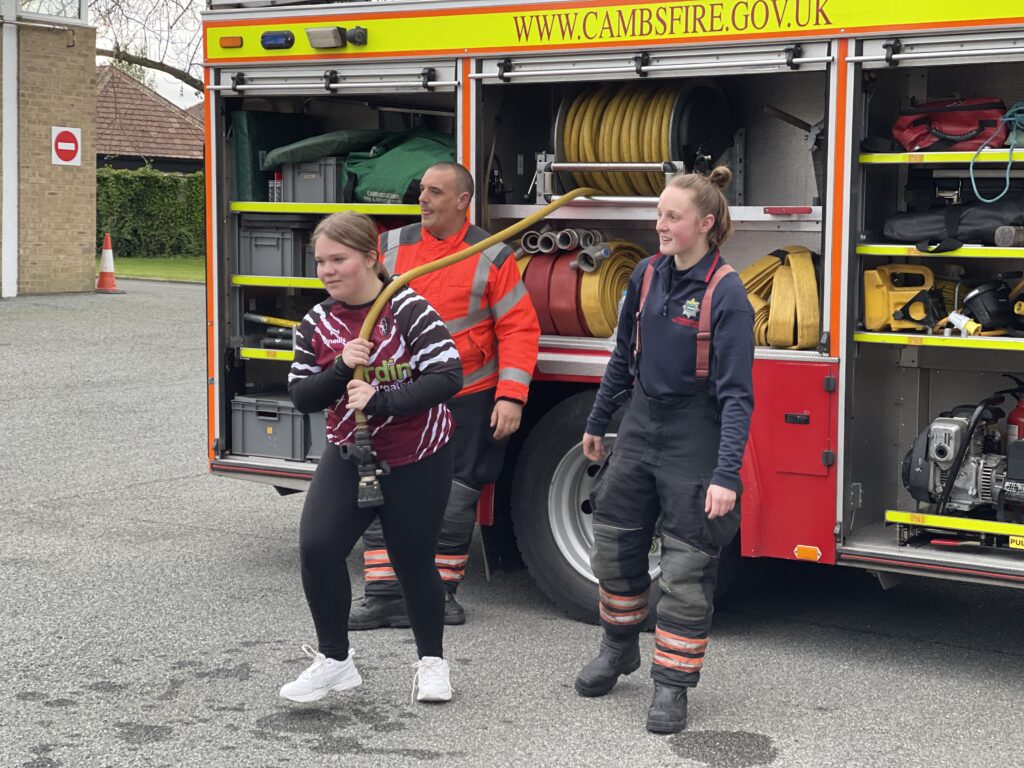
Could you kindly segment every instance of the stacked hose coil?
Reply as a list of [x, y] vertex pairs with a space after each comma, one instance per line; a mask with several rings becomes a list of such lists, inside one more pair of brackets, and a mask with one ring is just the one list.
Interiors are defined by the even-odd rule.
[[[669, 142], [669, 124], [679, 91], [679, 85], [648, 83], [631, 83], [627, 85], [605, 85], [583, 91], [570, 104], [562, 134], [566, 162], [585, 163], [661, 162], [672, 158]], [[664, 174], [648, 172], [614, 173], [574, 171], [572, 176], [576, 183], [596, 188], [611, 195], [660, 195], [665, 186]]]
[[820, 316], [817, 279], [814, 263], [814, 254], [803, 246], [787, 246], [776, 250], [741, 271], [740, 276], [748, 292], [748, 299], [755, 313], [754, 322], [755, 343], [759, 346], [768, 346], [786, 349], [815, 349], [820, 337]]
[[[732, 144], [734, 127], [731, 114], [722, 92], [714, 82], [706, 79], [696, 79], [683, 82], [641, 82], [593, 86], [562, 102], [556, 122], [556, 156], [560, 162], [609, 163], [682, 161], [688, 170], [694, 170], [698, 154], [707, 162], [717, 160], [723, 150]], [[597, 188], [612, 196], [659, 196], [665, 185], [664, 173], [635, 171], [628, 172], [574, 171], [570, 173], [577, 184]]]
[[647, 254], [636, 245], [622, 241], [606, 241], [585, 248], [547, 253], [523, 253], [517, 262], [525, 286], [537, 311], [542, 333], [553, 335], [608, 338], [613, 334], [617, 325], [619, 303], [634, 268]]

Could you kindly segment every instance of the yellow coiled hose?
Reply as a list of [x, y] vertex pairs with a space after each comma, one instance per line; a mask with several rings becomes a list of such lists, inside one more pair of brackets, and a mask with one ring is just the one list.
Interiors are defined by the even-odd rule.
[[[624, 85], [606, 85], [588, 88], [576, 96], [568, 107], [562, 137], [565, 157], [557, 159], [567, 162], [663, 162], [671, 159], [670, 125], [679, 92], [678, 85], [650, 83], [632, 83]], [[575, 171], [571, 174], [576, 184], [594, 187], [606, 194], [625, 196], [659, 196], [664, 187], [664, 175], [657, 172], [639, 172], [617, 173]]]
[[579, 301], [587, 326], [593, 336], [604, 338], [611, 336], [618, 322], [618, 304], [637, 263], [647, 255], [637, 245], [623, 241], [610, 241], [605, 244], [611, 249], [611, 255], [593, 272], [584, 272], [581, 279]]

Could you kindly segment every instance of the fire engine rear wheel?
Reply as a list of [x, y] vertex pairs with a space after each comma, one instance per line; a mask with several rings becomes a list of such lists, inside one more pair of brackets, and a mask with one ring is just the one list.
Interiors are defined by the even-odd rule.
[[[511, 513], [518, 546], [534, 580], [558, 607], [574, 618], [592, 623], [597, 623], [597, 583], [590, 566], [590, 553], [593, 541], [589, 496], [592, 478], [598, 467], [582, 455], [582, 436], [596, 393], [588, 391], [570, 397], [553, 407], [531, 430], [520, 454], [513, 481]], [[722, 550], [716, 594], [717, 600], [735, 580], [741, 562], [738, 538]], [[660, 548], [655, 540], [650, 557], [650, 572], [653, 581], [660, 573]], [[606, 447], [612, 445], [622, 412], [612, 421], [605, 439]], [[652, 605], [656, 603], [660, 593], [656, 584], [652, 586]]]
[[[590, 553], [593, 541], [589, 496], [592, 478], [598, 467], [583, 456], [582, 437], [596, 392], [588, 391], [572, 396], [552, 408], [532, 429], [522, 449], [513, 480], [512, 501], [512, 518], [519, 549], [535, 581], [557, 606], [575, 619], [597, 623], [597, 583], [590, 566]], [[619, 420], [618, 416], [610, 426], [605, 441], [606, 446], [613, 444]], [[652, 553], [652, 578], [658, 574], [657, 553]]]

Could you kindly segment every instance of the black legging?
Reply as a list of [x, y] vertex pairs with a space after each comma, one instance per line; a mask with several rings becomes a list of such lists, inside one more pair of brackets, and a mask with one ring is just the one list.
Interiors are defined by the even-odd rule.
[[328, 445], [319, 463], [305, 500], [300, 526], [301, 579], [317, 633], [319, 651], [329, 658], [345, 660], [349, 652], [348, 622], [351, 600], [351, 587], [346, 558], [371, 521], [379, 515], [393, 568], [401, 585], [419, 656], [442, 657], [444, 587], [433, 562], [452, 477], [452, 453], [449, 445], [419, 462], [395, 468], [381, 482], [385, 503], [380, 507], [362, 509], [356, 506], [357, 470], [352, 462], [342, 459], [337, 446]]

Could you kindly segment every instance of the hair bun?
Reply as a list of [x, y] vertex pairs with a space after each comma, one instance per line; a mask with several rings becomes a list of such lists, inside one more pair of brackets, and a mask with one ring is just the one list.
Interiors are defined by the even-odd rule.
[[726, 166], [722, 165], [714, 168], [708, 177], [709, 181], [720, 189], [726, 187], [731, 181], [733, 177], [732, 171]]

